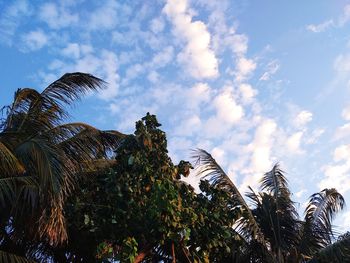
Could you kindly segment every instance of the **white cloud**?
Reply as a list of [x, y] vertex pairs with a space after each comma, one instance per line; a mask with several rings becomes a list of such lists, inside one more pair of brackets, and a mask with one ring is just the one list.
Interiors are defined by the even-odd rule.
[[306, 189], [303, 189], [295, 193], [295, 195], [297, 198], [301, 198], [307, 191]]
[[272, 75], [273, 75], [279, 70], [280, 66], [280, 65], [277, 60], [272, 60], [274, 61], [269, 62], [267, 66], [266, 65], [266, 70], [260, 78], [259, 80], [264, 81], [266, 81], [270, 79]]
[[197, 83], [189, 89], [187, 99], [188, 97], [188, 104], [190, 109], [194, 109], [198, 108], [201, 104], [209, 101], [211, 96], [210, 89], [209, 85], [205, 83]]
[[290, 153], [298, 154], [303, 153], [302, 149], [300, 148], [302, 136], [303, 136], [303, 132], [300, 131], [293, 134], [289, 137], [287, 139], [286, 144], [287, 148]]
[[242, 118], [244, 114], [243, 107], [237, 104], [234, 98], [231, 90], [227, 88], [214, 99], [213, 104], [215, 106], [218, 118], [222, 121], [231, 124], [237, 123]]
[[338, 21], [339, 26], [344, 26], [350, 19], [350, 4], [347, 4], [343, 9], [343, 13], [340, 17]]
[[338, 146], [334, 151], [333, 156], [334, 161], [337, 162], [344, 160], [346, 160], [350, 158], [350, 145], [340, 145], [342, 146]]
[[210, 46], [210, 35], [205, 24], [200, 21], [192, 21], [192, 16], [188, 10], [187, 1], [185, 0], [168, 0], [163, 10], [174, 26], [174, 35], [181, 38], [186, 44], [183, 50], [178, 55], [178, 61], [185, 66], [185, 70], [189, 72], [194, 77], [199, 79], [204, 78], [213, 78], [218, 76], [218, 62], [216, 57]]
[[345, 107], [342, 112], [342, 116], [344, 120], [349, 121], [350, 121], [350, 105], [349, 105]]
[[118, 11], [120, 12], [124, 12], [123, 15], [127, 16], [130, 11], [125, 6], [124, 10], [118, 10], [120, 7], [118, 2], [113, 0], [110, 0], [106, 1], [101, 1], [102, 5], [91, 13], [91, 15], [89, 18], [88, 25], [91, 30], [111, 30], [117, 25], [119, 16]]
[[13, 1], [9, 3], [13, 3], [6, 9], [1, 11], [0, 18], [0, 41], [10, 45], [12, 44], [12, 39], [23, 18], [31, 15], [32, 13], [32, 9], [28, 1], [24, 0], [21, 0], [17, 1]]
[[321, 128], [317, 128], [315, 129], [310, 133], [312, 134], [308, 134], [307, 138], [304, 139], [306, 144], [315, 144], [324, 133], [325, 131], [325, 129]]
[[293, 123], [296, 127], [301, 128], [308, 124], [311, 120], [312, 122], [313, 114], [309, 111], [303, 110], [302, 112], [301, 110], [293, 120]]
[[156, 34], [161, 33], [164, 29], [165, 25], [164, 20], [160, 17], [156, 18], [155, 18], [151, 20], [150, 24], [150, 28], [152, 32]]
[[199, 116], [195, 114], [194, 114], [186, 118], [184, 118], [180, 124], [176, 127], [174, 132], [176, 135], [185, 136], [191, 136], [196, 132], [200, 130], [202, 122]]
[[311, 24], [307, 26], [306, 25], [306, 29], [315, 33], [318, 33], [323, 32], [333, 27], [334, 28], [338, 28], [342, 27], [347, 24], [350, 20], [350, 4], [346, 4], [343, 9], [343, 13], [338, 17], [335, 19], [330, 19], [323, 22], [319, 24]]
[[260, 125], [256, 128], [254, 139], [252, 143], [248, 147], [252, 150], [251, 165], [252, 173], [257, 173], [261, 174], [267, 171], [271, 168], [272, 164], [271, 157], [271, 149], [273, 145], [274, 140], [273, 136], [276, 130], [277, 126], [276, 122], [270, 119], [267, 119], [262, 121]]
[[46, 3], [41, 6], [39, 12], [39, 18], [48, 24], [48, 26], [52, 28], [53, 29], [58, 29], [72, 26], [78, 24], [79, 20], [79, 15], [70, 13], [63, 4], [59, 5], [53, 2], [49, 2], [51, 3]]
[[235, 73], [236, 77], [236, 81], [242, 81], [248, 78], [256, 68], [256, 64], [252, 59], [248, 59], [244, 57], [239, 57], [236, 63], [236, 71]]
[[350, 164], [348, 160], [346, 163], [337, 165], [329, 165], [324, 167], [324, 170], [325, 176], [318, 184], [319, 189], [330, 188], [336, 188], [341, 194], [345, 194], [346, 192], [350, 190], [350, 183], [349, 185], [350, 177]]
[[253, 89], [251, 85], [244, 83], [239, 85], [239, 90], [241, 94], [243, 103], [248, 104], [252, 102], [254, 97], [256, 96], [258, 92], [257, 91], [256, 89]]
[[38, 29], [39, 30], [32, 31], [22, 36], [22, 40], [24, 45], [24, 47], [23, 51], [35, 51], [40, 49], [47, 45], [49, 39], [48, 37], [42, 30]]
[[316, 25], [315, 24], [311, 24], [306, 27], [306, 29], [315, 33], [323, 32], [324, 31], [334, 26], [334, 22], [333, 19], [331, 19]]
[[336, 140], [342, 139], [348, 137], [350, 134], [350, 123], [347, 123], [337, 128], [335, 133], [334, 138]]
[[220, 166], [225, 166], [227, 162], [226, 160], [227, 154], [224, 150], [219, 147], [215, 147], [211, 150], [211, 154], [215, 160], [216, 160], [219, 165], [220, 163]]
[[163, 49], [163, 50], [155, 54], [155, 55], [153, 58], [150, 66], [154, 68], [158, 68], [166, 66], [167, 64], [171, 62], [174, 56], [174, 50], [172, 46], [168, 46], [164, 48]]
[[336, 188], [340, 193], [344, 194], [350, 190], [350, 183], [349, 185], [350, 177], [350, 145], [340, 145], [334, 150], [333, 155], [333, 159], [334, 163], [324, 166], [323, 169], [325, 176], [319, 183], [318, 185], [320, 189], [329, 188]]
[[339, 72], [349, 73], [350, 71], [350, 54], [340, 54], [335, 60], [334, 65], [334, 69]]

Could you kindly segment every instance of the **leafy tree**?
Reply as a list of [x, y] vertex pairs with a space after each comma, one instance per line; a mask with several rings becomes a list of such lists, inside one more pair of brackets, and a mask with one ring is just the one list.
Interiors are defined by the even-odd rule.
[[126, 137], [116, 151], [116, 165], [108, 172], [102, 172], [88, 179], [75, 193], [66, 205], [66, 212], [68, 219], [68, 233], [71, 241], [62, 249], [61, 254], [68, 255], [69, 260], [77, 258], [92, 262], [96, 257], [102, 260], [112, 258], [126, 262], [139, 262], [150, 259], [154, 260], [175, 261], [175, 255], [185, 258], [186, 245], [189, 229], [196, 219], [196, 214], [193, 208], [184, 202], [187, 196], [195, 196], [194, 189], [179, 180], [182, 175], [187, 176], [191, 165], [187, 162], [181, 161], [178, 165], [174, 165], [168, 155], [166, 138], [165, 133], [158, 128], [160, 126], [154, 115], [147, 114], [142, 120], [137, 122], [135, 134]]
[[[295, 204], [291, 199], [291, 195], [285, 176], [277, 164], [272, 170], [264, 175], [261, 182], [261, 192], [256, 193], [251, 189], [247, 196], [253, 206], [249, 206], [240, 193], [235, 185], [211, 155], [203, 150], [198, 150], [195, 155], [199, 164], [201, 174], [208, 179], [212, 186], [221, 189], [225, 189], [236, 203], [231, 209], [239, 209], [240, 213], [235, 222], [235, 230], [238, 236], [242, 237], [243, 243], [233, 251], [236, 255], [246, 257], [245, 262], [305, 262], [314, 258], [312, 262], [346, 262], [350, 262], [349, 241], [348, 236], [332, 244], [334, 237], [331, 223], [336, 213], [343, 209], [345, 202], [343, 197], [334, 189], [325, 189], [311, 196], [305, 211], [304, 220], [300, 220]], [[336, 253], [338, 257], [333, 257]]]
[[68, 233], [70, 242], [59, 251], [55, 250], [51, 253], [57, 261], [64, 256], [67, 261], [81, 260], [90, 262], [96, 260], [106, 261], [114, 259], [123, 262], [223, 262], [231, 262], [233, 246], [239, 246], [241, 241], [232, 228], [237, 211], [231, 209], [235, 204], [227, 191], [213, 187], [206, 180], [201, 183], [202, 194], [196, 194], [191, 186], [180, 180], [182, 176], [187, 176], [192, 165], [182, 160], [178, 165], [174, 165], [168, 155], [166, 137], [154, 115], [147, 114], [142, 120], [136, 123], [136, 130], [134, 134], [126, 137], [121, 145], [116, 151], [116, 165], [108, 172], [101, 172], [85, 181], [81, 188], [76, 191], [65, 207], [68, 220]]
[[103, 87], [103, 81], [91, 75], [82, 73], [72, 73], [64, 75], [41, 92], [28, 88], [17, 90], [12, 105], [3, 108], [3, 117], [0, 121], [0, 204], [1, 208], [0, 221], [0, 251], [0, 260], [9, 257], [11, 262], [19, 262], [19, 257], [11, 256], [11, 253], [32, 258], [39, 257], [47, 244], [54, 246], [67, 241], [66, 220], [63, 211], [63, 206], [66, 199], [75, 188], [79, 177], [94, 171], [100, 167], [109, 166], [108, 154], [124, 135], [113, 131], [100, 131], [95, 128], [84, 123], [63, 123], [69, 115], [65, 107], [80, 99], [82, 95]]

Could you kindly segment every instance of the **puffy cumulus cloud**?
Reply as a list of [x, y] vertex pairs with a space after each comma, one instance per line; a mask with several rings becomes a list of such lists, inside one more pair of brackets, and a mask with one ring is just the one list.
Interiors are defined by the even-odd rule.
[[239, 85], [239, 91], [241, 95], [243, 103], [245, 104], [249, 104], [253, 101], [254, 97], [258, 94], [258, 91], [250, 86], [252, 85], [245, 83], [243, 83]]
[[342, 146], [338, 146], [334, 151], [333, 156], [334, 161], [337, 162], [344, 160], [348, 160], [346, 159], [350, 158], [350, 145], [340, 145]]
[[333, 153], [333, 160], [334, 162], [330, 164], [323, 167], [323, 169], [325, 176], [319, 183], [318, 186], [320, 189], [329, 188], [336, 188], [340, 193], [344, 194], [350, 190], [350, 183], [349, 185], [350, 177], [350, 145], [344, 144], [336, 147]]
[[218, 61], [210, 45], [211, 36], [207, 29], [206, 25], [201, 21], [192, 21], [192, 16], [189, 11], [186, 0], [168, 0], [163, 10], [174, 26], [174, 34], [182, 39], [187, 44], [178, 55], [178, 61], [185, 66], [185, 70], [189, 72], [194, 77], [199, 79], [204, 78], [213, 78], [218, 76]]
[[335, 133], [334, 138], [335, 140], [339, 140], [347, 137], [350, 135], [350, 123], [347, 123], [337, 128]]
[[65, 48], [64, 47], [61, 51], [61, 53], [64, 57], [77, 59], [81, 57], [91, 53], [94, 51], [92, 46], [90, 45], [81, 44], [75, 43], [68, 43]]
[[350, 166], [347, 162], [346, 164], [338, 165], [334, 165], [326, 166], [324, 171], [325, 175], [325, 176], [318, 184], [319, 189], [332, 188], [336, 188], [341, 194], [345, 194], [346, 192], [350, 190], [349, 179], [350, 181]]
[[[248, 144], [241, 148], [240, 152], [238, 154], [240, 157], [240, 164], [231, 166], [233, 173], [242, 175], [243, 177], [242, 181], [240, 182], [239, 189], [244, 192], [247, 191], [248, 186], [252, 187], [253, 189], [257, 189], [262, 175], [271, 169], [273, 164], [272, 149], [274, 145], [277, 128], [277, 125], [275, 121], [271, 119], [267, 119], [263, 118], [259, 123], [255, 130], [253, 140]], [[238, 167], [242, 167], [239, 169]]]
[[41, 29], [37, 29], [39, 30], [32, 31], [22, 36], [23, 47], [22, 51], [26, 52], [30, 51], [34, 51], [38, 50], [42, 48], [46, 45], [48, 44], [49, 38]]
[[248, 146], [252, 153], [251, 158], [251, 173], [257, 173], [261, 174], [267, 171], [271, 168], [272, 164], [271, 157], [271, 150], [273, 145], [274, 139], [274, 133], [276, 132], [277, 126], [276, 122], [271, 119], [267, 119], [262, 121], [256, 130], [253, 142]]
[[40, 7], [39, 12], [39, 18], [46, 23], [50, 28], [54, 29], [58, 29], [68, 27], [75, 25], [79, 23], [79, 15], [77, 14], [72, 14], [65, 5], [61, 3], [62, 4], [58, 4], [54, 2], [48, 2], [50, 3], [45, 3]]
[[301, 147], [301, 138], [302, 140], [303, 132], [301, 131], [297, 131], [299, 132], [296, 132], [287, 138], [286, 145], [289, 152], [290, 153], [296, 154], [300, 154], [304, 152], [303, 151], [300, 147]]
[[253, 72], [256, 68], [256, 64], [253, 59], [248, 59], [244, 57], [239, 57], [236, 62], [236, 72], [235, 70], [236, 81], [240, 82], [241, 81], [246, 80]]
[[232, 90], [228, 88], [226, 88], [221, 93], [216, 96], [213, 102], [213, 104], [216, 110], [217, 117], [218, 117], [220, 121], [225, 122], [229, 124], [233, 124], [238, 122], [243, 117], [244, 113], [243, 107], [237, 104], [237, 103], [234, 98]]
[[311, 120], [312, 122], [313, 114], [309, 111], [303, 110], [299, 112], [293, 120], [293, 124], [298, 128], [301, 128], [308, 124]]

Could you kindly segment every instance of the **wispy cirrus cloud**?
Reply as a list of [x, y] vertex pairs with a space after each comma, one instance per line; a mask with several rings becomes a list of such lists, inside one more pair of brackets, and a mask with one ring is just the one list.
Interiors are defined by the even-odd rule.
[[342, 14], [340, 15], [336, 18], [329, 19], [325, 21], [318, 24], [310, 24], [306, 26], [306, 29], [309, 31], [316, 33], [320, 33], [332, 28], [338, 28], [342, 27], [350, 21], [350, 6], [349, 4], [344, 6]]

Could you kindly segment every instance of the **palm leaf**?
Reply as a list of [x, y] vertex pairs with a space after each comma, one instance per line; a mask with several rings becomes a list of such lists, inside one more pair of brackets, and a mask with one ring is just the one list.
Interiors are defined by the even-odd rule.
[[343, 209], [345, 205], [345, 201], [342, 195], [336, 191], [333, 187], [332, 189], [325, 189], [318, 193], [313, 194], [310, 199], [305, 211], [305, 222], [302, 231], [302, 238], [300, 248], [301, 253], [305, 255], [312, 255], [320, 250], [324, 248], [331, 243], [333, 238], [332, 225], [332, 221], [337, 213]]
[[313, 262], [314, 263], [326, 263], [330, 262], [335, 263], [341, 263], [350, 262], [350, 235], [347, 234], [342, 237], [341, 237], [334, 243], [328, 246], [321, 250], [314, 256], [312, 260], [308, 261], [309, 263]]
[[236, 222], [238, 229], [240, 229], [242, 235], [248, 238], [252, 239], [256, 239], [260, 242], [265, 242], [263, 234], [251, 211], [238, 189], [221, 167], [217, 163], [213, 157], [207, 152], [201, 149], [197, 149], [193, 157], [196, 161], [196, 165], [198, 169], [198, 174], [203, 178], [208, 178], [211, 183], [216, 186], [220, 188], [225, 189], [231, 193], [233, 199], [237, 201], [237, 206], [241, 207], [242, 215], [241, 219]]
[[[268, 205], [270, 208], [275, 207], [272, 211], [268, 212], [273, 215], [271, 216], [266, 215], [265, 218], [269, 218], [270, 224], [269, 228], [271, 228], [273, 233], [273, 241], [272, 243], [278, 258], [281, 260], [282, 252], [287, 253], [286, 251], [291, 251], [299, 242], [299, 238], [298, 231], [299, 227], [298, 214], [294, 205], [294, 203], [290, 198], [290, 193], [287, 180], [284, 175], [278, 164], [276, 164], [272, 169], [263, 176], [261, 183], [262, 190], [266, 190], [272, 198]], [[264, 207], [263, 203], [260, 207]]]
[[35, 261], [29, 260], [23, 257], [10, 253], [3, 251], [0, 250], [0, 263], [35, 263]]

